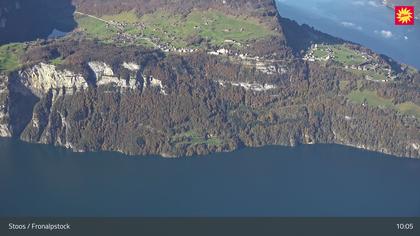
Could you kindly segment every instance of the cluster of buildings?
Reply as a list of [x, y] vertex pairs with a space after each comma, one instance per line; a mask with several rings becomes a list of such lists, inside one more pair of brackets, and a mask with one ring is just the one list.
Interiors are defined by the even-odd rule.
[[329, 47], [325, 47], [323, 50], [328, 54], [324, 57], [316, 57], [315, 54], [316, 51], [322, 49], [318, 49], [318, 44], [313, 44], [309, 50], [309, 51], [303, 58], [303, 60], [312, 62], [319, 61], [327, 61], [334, 58], [334, 54], [332, 49]]
[[[169, 52], [185, 54], [186, 53], [192, 53], [196, 52], [200, 50], [199, 48], [177, 48], [165, 42], [161, 39], [157, 37], [151, 38], [147, 37], [141, 33], [135, 34], [125, 32], [125, 29], [129, 27], [136, 27], [141, 32], [145, 30], [146, 26], [141, 22], [130, 24], [122, 22], [111, 21], [107, 21], [107, 27], [115, 27], [118, 31], [114, 38], [117, 42], [125, 44], [137, 43], [141, 40], [145, 40], [149, 42], [164, 52], [169, 53]], [[283, 74], [287, 72], [287, 69], [276, 61], [267, 59], [257, 56], [253, 57], [245, 53], [241, 53], [234, 50], [230, 50], [226, 48], [221, 48], [217, 49], [211, 49], [207, 52], [209, 55], [226, 56], [238, 61], [243, 64], [255, 67], [259, 71], [266, 74]], [[228, 40], [223, 41], [228, 44], [241, 46], [241, 44], [234, 40]], [[162, 33], [168, 34], [166, 31]]]
[[[369, 72], [373, 72], [379, 75], [383, 75], [385, 79], [381, 80], [382, 82], [386, 82], [386, 81], [395, 79], [397, 76], [393, 72], [390, 65], [384, 64], [372, 56], [364, 52], [360, 52], [360, 56], [361, 55], [365, 61], [359, 64], [348, 65], [344, 65], [344, 68], [347, 69], [362, 71]], [[319, 61], [326, 61], [335, 59], [334, 52], [332, 48], [324, 45], [313, 44], [306, 55], [304, 56], [303, 60], [312, 62]], [[314, 53], [318, 50], [322, 50], [327, 54], [323, 57], [317, 57]], [[368, 79], [374, 80], [370, 76], [366, 76], [367, 80]]]
[[224, 48], [220, 48], [220, 49], [213, 51], [209, 51], [208, 54], [211, 55], [227, 56], [233, 59], [238, 61], [243, 64], [254, 67], [259, 71], [265, 74], [271, 75], [274, 74], [282, 74], [287, 73], [287, 70], [285, 66], [282, 66], [282, 62], [278, 60], [272, 60], [264, 58], [257, 56], [253, 57], [247, 54], [244, 54], [232, 51], [229, 50]]

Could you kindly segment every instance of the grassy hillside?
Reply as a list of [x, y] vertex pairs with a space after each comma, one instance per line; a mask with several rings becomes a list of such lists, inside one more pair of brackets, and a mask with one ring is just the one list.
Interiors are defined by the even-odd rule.
[[14, 43], [12, 44], [8, 44], [1, 46], [0, 47], [0, 71], [6, 71], [6, 72], [15, 70], [21, 67], [20, 58], [24, 51], [25, 45], [20, 43]]
[[251, 17], [228, 15], [220, 11], [212, 10], [200, 11], [196, 10], [191, 12], [187, 15], [174, 14], [166, 12], [160, 11], [144, 15], [140, 17], [133, 11], [124, 12], [112, 15], [103, 15], [100, 19], [84, 15], [80, 16], [77, 20], [81, 29], [90, 37], [105, 41], [116, 39], [119, 34], [128, 39], [123, 41], [140, 41], [146, 38], [156, 43], [172, 47], [179, 48], [190, 46], [194, 44], [198, 45], [204, 42], [214, 46], [221, 46], [226, 43], [240, 46], [250, 41], [264, 38], [278, 34], [276, 31], [271, 30], [256, 19]]
[[114, 27], [110, 26], [105, 22], [99, 20], [88, 16], [81, 16], [83, 17], [78, 17], [76, 18], [79, 28], [84, 32], [85, 32], [88, 37], [106, 41], [111, 39], [116, 35], [117, 31], [118, 30]]
[[387, 108], [396, 110], [403, 114], [416, 117], [420, 120], [420, 106], [412, 102], [408, 102], [395, 105], [393, 103], [393, 98], [384, 98], [379, 96], [376, 91], [365, 90], [359, 91], [361, 90], [356, 90], [351, 92], [348, 96], [349, 100], [354, 103], [361, 104], [367, 104], [368, 106], [382, 108], [382, 109]]
[[403, 113], [409, 115], [415, 116], [420, 119], [420, 106], [417, 105], [411, 102], [407, 102], [405, 103], [404, 103], [397, 105], [398, 110]]
[[145, 25], [145, 35], [155, 36], [164, 39], [168, 43], [172, 41], [176, 46], [186, 46], [188, 39], [198, 35], [209, 41], [213, 45], [220, 46], [227, 40], [232, 40], [241, 43], [256, 39], [263, 38], [270, 35], [274, 35], [274, 33], [267, 29], [256, 20], [243, 17], [233, 17], [217, 11], [194, 11], [185, 18], [179, 15], [170, 15], [160, 12], [144, 16], [140, 19]]
[[353, 102], [363, 104], [361, 103], [365, 103], [371, 106], [383, 108], [389, 108], [393, 106], [392, 99], [384, 98], [381, 97], [377, 95], [376, 91], [362, 90], [364, 91], [356, 90], [350, 93], [348, 97]]
[[[371, 80], [382, 81], [389, 79], [388, 77], [389, 72], [384, 65], [380, 63], [377, 59], [366, 53], [358, 49], [352, 48], [345, 44], [337, 44], [333, 45], [317, 44], [316, 47], [312, 47], [307, 57], [313, 59], [317, 61], [332, 61], [340, 66], [345, 68], [345, 70], [355, 74], [356, 75], [361, 77], [368, 78]], [[365, 68], [363, 68], [358, 66], [365, 64]]]

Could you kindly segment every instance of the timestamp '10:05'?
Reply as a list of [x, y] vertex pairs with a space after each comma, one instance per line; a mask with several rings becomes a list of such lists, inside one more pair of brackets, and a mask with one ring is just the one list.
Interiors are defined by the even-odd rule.
[[413, 230], [415, 225], [413, 224], [415, 223], [400, 223], [396, 224], [397, 229], [400, 230]]

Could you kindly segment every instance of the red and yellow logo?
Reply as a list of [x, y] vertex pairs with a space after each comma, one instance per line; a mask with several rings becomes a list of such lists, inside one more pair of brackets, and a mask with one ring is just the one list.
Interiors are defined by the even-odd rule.
[[395, 6], [395, 24], [398, 25], [414, 25], [415, 19], [415, 17], [414, 6]]

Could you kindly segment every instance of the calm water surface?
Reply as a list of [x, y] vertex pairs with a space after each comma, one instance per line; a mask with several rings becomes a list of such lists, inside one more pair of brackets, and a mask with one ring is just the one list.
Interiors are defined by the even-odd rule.
[[[398, 61], [414, 66], [420, 70], [420, 21], [416, 21], [416, 26], [394, 26], [394, 11], [380, 4], [380, 1], [374, 0], [301, 0], [277, 0], [280, 13], [282, 16], [296, 21], [301, 24], [307, 24], [321, 31], [340, 38], [358, 43], [368, 47], [379, 53], [387, 55]], [[406, 1], [408, 6], [410, 1]]]
[[254, 149], [245, 149], [230, 153], [215, 154], [203, 157], [185, 158], [173, 160], [152, 156], [135, 158], [113, 153], [75, 153], [62, 149], [49, 146], [29, 144], [0, 138], [0, 216], [420, 216], [420, 160], [403, 159], [376, 153], [335, 145], [325, 145], [303, 146], [297, 148], [269, 147]]

